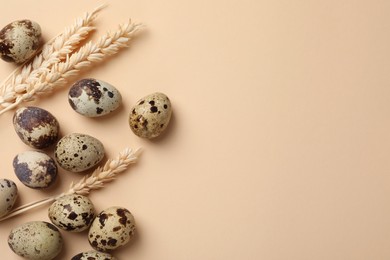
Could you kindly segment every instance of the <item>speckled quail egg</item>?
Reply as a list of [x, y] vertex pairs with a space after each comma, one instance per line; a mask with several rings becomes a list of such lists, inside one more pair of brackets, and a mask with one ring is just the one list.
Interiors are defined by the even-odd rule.
[[41, 33], [41, 29], [38, 23], [30, 20], [19, 20], [11, 23], [5, 26], [0, 32], [0, 54], [2, 59], [8, 62], [22, 63], [26, 61], [32, 57], [39, 47], [40, 43]]
[[105, 115], [113, 111], [118, 108], [121, 103], [122, 99], [120, 92], [114, 87], [108, 83], [101, 80], [90, 78], [80, 80], [73, 84], [69, 91], [68, 100], [72, 108], [78, 113], [87, 117], [97, 117]]
[[92, 222], [95, 216], [95, 212], [94, 207], [92, 203], [88, 197], [82, 195], [72, 194], [70, 195], [66, 195], [61, 197], [50, 206], [48, 212], [49, 217], [52, 223], [58, 227], [66, 231], [75, 232], [80, 232], [88, 229]]
[[18, 192], [16, 184], [12, 181], [7, 179], [0, 179], [0, 218], [8, 214], [12, 209], [17, 198], [17, 196]]
[[63, 168], [69, 171], [74, 172], [81, 172], [91, 168], [95, 166], [104, 158], [105, 152], [103, 144], [97, 139], [91, 136], [84, 134], [76, 133], [72, 133], [67, 135], [60, 139], [56, 146], [55, 151], [55, 158], [58, 164]]
[[56, 179], [57, 175], [57, 167], [54, 160], [51, 157], [44, 153], [39, 151], [27, 151], [20, 153], [14, 157], [13, 164], [14, 171], [19, 180], [25, 185], [31, 188], [37, 189], [41, 189], [46, 188], [52, 185]]
[[101, 212], [96, 218], [91, 225], [88, 236], [89, 242], [94, 249], [100, 251], [107, 251], [115, 249], [128, 243], [130, 239], [134, 237], [135, 233], [135, 221], [133, 216], [130, 211], [122, 207], [111, 207]]
[[23, 107], [18, 109], [15, 113], [13, 117], [13, 124], [16, 132], [22, 141], [26, 144], [33, 148], [40, 149], [48, 147], [52, 145], [57, 141], [59, 133], [59, 124], [56, 118], [52, 114], [45, 110], [41, 108], [35, 107]]
[[22, 225], [11, 230], [10, 234], [8, 238], [8, 243], [11, 249], [18, 255], [27, 259], [36, 260], [49, 260], [53, 259], [61, 252], [63, 244], [63, 239], [59, 231], [53, 224], [42, 221], [34, 221], [32, 222], [28, 222]]
[[139, 100], [136, 105], [132, 109], [129, 118], [129, 123], [130, 127], [135, 134], [140, 137], [149, 139], [154, 138], [160, 135], [167, 127], [171, 117], [172, 111], [171, 104], [169, 98], [164, 94], [158, 92], [147, 96]]
[[98, 252], [98, 251], [91, 250], [86, 252], [80, 253], [74, 256], [71, 260], [116, 260], [118, 259], [114, 257], [107, 253]]

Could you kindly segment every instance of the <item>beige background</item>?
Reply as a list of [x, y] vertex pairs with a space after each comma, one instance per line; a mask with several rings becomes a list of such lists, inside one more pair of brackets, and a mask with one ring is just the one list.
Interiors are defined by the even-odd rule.
[[[95, 119], [84, 118], [72, 111], [67, 101], [67, 90], [63, 89], [34, 103], [54, 114], [61, 124], [62, 133], [83, 132], [99, 138], [105, 145], [108, 157], [113, 157], [126, 146], [143, 148], [144, 152], [138, 164], [103, 189], [90, 195], [98, 211], [114, 205], [125, 206], [134, 213], [138, 226], [138, 236], [134, 243], [113, 253], [118, 259], [157, 260], [187, 259], [234, 260], [239, 259], [292, 260], [390, 260], [390, 90], [389, 86], [390, 76], [390, 2], [386, 0], [324, 0], [247, 0], [135, 1], [113, 0], [96, 21], [96, 37], [130, 18], [144, 23], [147, 27], [126, 51], [81, 75], [85, 77], [95, 77], [111, 83], [121, 91], [125, 102], [119, 111], [105, 118]], [[0, 24], [4, 26], [13, 20], [27, 18], [37, 21], [42, 27], [45, 39], [50, 39], [80, 15], [104, 2], [87, 0], [35, 1], [5, 1], [1, 7]], [[135, 136], [128, 127], [127, 118], [131, 107], [139, 98], [156, 91], [162, 91], [170, 97], [174, 108], [174, 117], [166, 134], [157, 141], [146, 141]], [[54, 187], [47, 191], [38, 191], [25, 188], [16, 178], [12, 169], [12, 159], [16, 154], [29, 148], [19, 140], [13, 129], [11, 112], [0, 117], [1, 155], [1, 177], [16, 180], [20, 191], [19, 205], [62, 192], [82, 175], [60, 171], [60, 178]], [[3, 259], [19, 259], [8, 247], [6, 240], [11, 228], [31, 220], [47, 220], [47, 206], [0, 224], [0, 252]], [[62, 232], [66, 245], [59, 259], [69, 259], [78, 252], [90, 249], [85, 233], [75, 234]], [[0, 75], [2, 80], [14, 69], [13, 65], [1, 62]]]

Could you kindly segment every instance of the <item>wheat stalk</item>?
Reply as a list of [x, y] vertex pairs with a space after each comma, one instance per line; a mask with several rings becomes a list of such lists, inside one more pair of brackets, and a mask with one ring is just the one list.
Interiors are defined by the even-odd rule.
[[140, 154], [140, 148], [134, 151], [130, 148], [126, 148], [114, 159], [109, 159], [103, 167], [99, 167], [92, 173], [82, 178], [79, 182], [75, 183], [71, 183], [69, 190], [57, 196], [44, 199], [26, 204], [15, 209], [8, 214], [4, 217], [0, 219], [0, 222], [28, 211], [38, 207], [55, 201], [61, 197], [67, 195], [76, 194], [85, 196], [89, 195], [92, 190], [96, 190], [104, 187], [104, 184], [110, 182], [115, 179], [118, 174], [126, 170], [132, 164], [136, 163]]
[[34, 84], [27, 85], [26, 93], [18, 96], [13, 103], [0, 110], [0, 115], [9, 110], [14, 108], [24, 101], [29, 101], [33, 100], [35, 96], [43, 93], [50, 92], [53, 88], [61, 86], [66, 83], [68, 78], [77, 75], [80, 70], [90, 67], [92, 63], [101, 61], [105, 58], [118, 52], [122, 48], [127, 47], [130, 40], [141, 27], [143, 25], [129, 21], [130, 22], [120, 25], [118, 30], [113, 33], [109, 32], [100, 38], [97, 43], [89, 42], [81, 47], [78, 51], [67, 57], [65, 61], [57, 63], [55, 63], [50, 71], [44, 71], [41, 75], [38, 81]]
[[90, 13], [86, 12], [83, 16], [76, 19], [74, 24], [69, 27], [65, 28], [64, 32], [55, 37], [44, 45], [41, 52], [32, 59], [12, 72], [0, 85], [0, 106], [5, 107], [12, 105], [15, 101], [18, 95], [24, 94], [29, 84], [33, 84], [38, 81], [41, 74], [50, 70], [52, 66], [62, 60], [63, 60], [77, 48], [81, 41], [85, 40], [90, 32], [95, 29], [91, 25], [96, 18], [98, 14], [106, 5], [103, 5], [98, 7]]
[[99, 189], [103, 187], [105, 183], [109, 182], [115, 179], [116, 175], [117, 175], [127, 169], [128, 166], [136, 162], [140, 153], [140, 148], [133, 152], [131, 149], [127, 148], [119, 154], [117, 158], [113, 159], [107, 161], [103, 167], [98, 167], [91, 175], [83, 177], [77, 184], [71, 183], [70, 188], [67, 192], [60, 194], [56, 199], [65, 195], [74, 194], [82, 195], [87, 196], [93, 190]]

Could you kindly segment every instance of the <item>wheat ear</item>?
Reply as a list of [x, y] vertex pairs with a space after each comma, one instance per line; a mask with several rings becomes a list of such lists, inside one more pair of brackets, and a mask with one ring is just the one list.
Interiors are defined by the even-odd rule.
[[93, 190], [99, 189], [103, 187], [105, 183], [110, 182], [115, 179], [117, 175], [127, 169], [130, 164], [134, 164], [137, 160], [140, 153], [140, 148], [133, 152], [131, 149], [127, 148], [119, 154], [117, 158], [113, 159], [107, 161], [103, 167], [98, 167], [91, 175], [83, 177], [77, 184], [71, 183], [70, 188], [67, 192], [60, 194], [57, 198], [61, 197], [65, 195], [73, 194], [77, 194], [87, 196]]
[[6, 107], [10, 105], [14, 102], [18, 95], [25, 93], [28, 85], [38, 81], [41, 74], [50, 69], [52, 65], [64, 59], [77, 48], [81, 41], [85, 40], [90, 32], [94, 30], [92, 23], [96, 18], [98, 14], [107, 5], [101, 5], [90, 13], [86, 12], [83, 16], [76, 19], [73, 25], [68, 27], [60, 34], [42, 46], [42, 51], [31, 60], [22, 65], [12, 72], [0, 85], [1, 94], [0, 99], [0, 105]]
[[92, 190], [96, 190], [104, 187], [104, 184], [110, 182], [116, 178], [118, 174], [125, 171], [132, 164], [136, 163], [140, 154], [140, 148], [134, 151], [130, 148], [126, 148], [114, 159], [109, 159], [103, 167], [99, 167], [91, 174], [84, 177], [78, 182], [75, 185], [72, 181], [69, 190], [57, 196], [48, 198], [41, 200], [29, 203], [14, 209], [14, 210], [4, 217], [0, 219], [0, 222], [36, 208], [47, 204], [55, 201], [59, 198], [66, 195], [74, 194], [85, 195], [85, 196], [89, 195]]
[[97, 43], [89, 42], [81, 47], [78, 51], [67, 57], [65, 61], [54, 64], [51, 70], [43, 72], [37, 84], [29, 85], [26, 93], [17, 97], [14, 103], [0, 110], [0, 115], [9, 110], [14, 108], [24, 101], [30, 101], [37, 95], [49, 92], [54, 88], [61, 86], [66, 83], [68, 78], [77, 75], [80, 70], [90, 67], [92, 63], [101, 61], [107, 57], [116, 54], [122, 48], [127, 47], [131, 39], [142, 26], [141, 24], [129, 22], [120, 25], [118, 30], [113, 33], [108, 32], [108, 33], [100, 38]]

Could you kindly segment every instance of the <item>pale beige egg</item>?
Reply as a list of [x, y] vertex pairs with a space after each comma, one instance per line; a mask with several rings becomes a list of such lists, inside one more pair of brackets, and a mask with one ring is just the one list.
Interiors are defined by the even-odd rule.
[[8, 243], [10, 248], [18, 255], [28, 259], [35, 260], [49, 260], [54, 259], [61, 252], [63, 245], [63, 239], [61, 234], [57, 228], [53, 224], [42, 221], [32, 221], [21, 225], [11, 230], [8, 239]]
[[60, 166], [66, 170], [73, 172], [81, 172], [91, 168], [95, 166], [104, 158], [105, 152], [103, 144], [97, 139], [89, 135], [78, 133], [73, 133], [65, 136], [61, 138], [58, 142], [56, 146], [54, 155], [57, 162]]
[[93, 204], [89, 198], [85, 196], [76, 194], [72, 194], [63, 196], [58, 199], [50, 206], [48, 211], [48, 215], [52, 223], [61, 229], [66, 231], [75, 232], [80, 232], [85, 230], [89, 228], [95, 216], [95, 212]]

